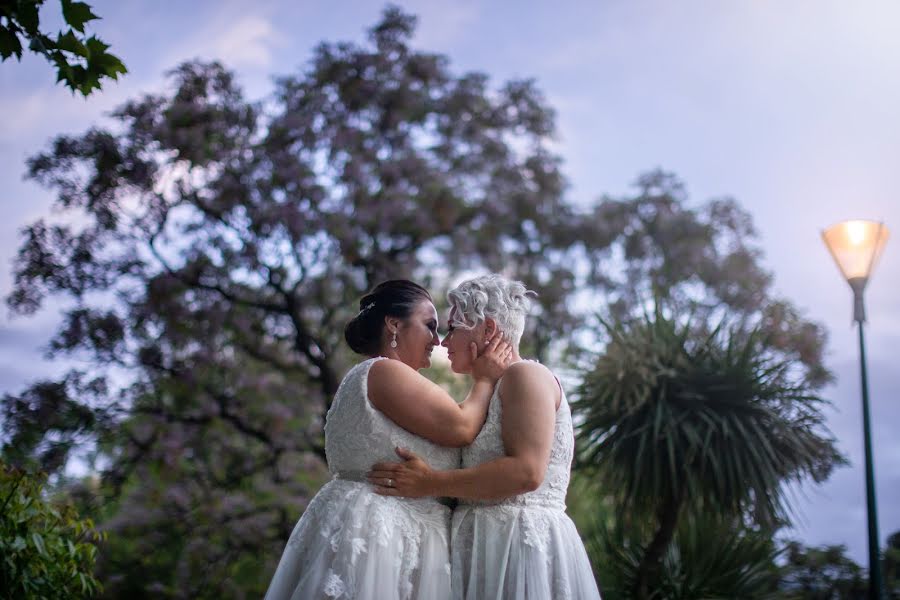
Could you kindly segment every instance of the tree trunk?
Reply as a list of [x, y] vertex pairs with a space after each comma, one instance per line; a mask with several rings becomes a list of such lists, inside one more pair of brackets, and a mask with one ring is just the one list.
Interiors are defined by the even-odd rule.
[[678, 522], [680, 510], [683, 503], [683, 493], [679, 492], [677, 496], [669, 501], [661, 503], [657, 512], [658, 528], [651, 542], [647, 547], [638, 566], [632, 592], [633, 597], [639, 600], [650, 600], [652, 591], [650, 585], [653, 579], [653, 575], [660, 567], [660, 561], [665, 551], [673, 539]]

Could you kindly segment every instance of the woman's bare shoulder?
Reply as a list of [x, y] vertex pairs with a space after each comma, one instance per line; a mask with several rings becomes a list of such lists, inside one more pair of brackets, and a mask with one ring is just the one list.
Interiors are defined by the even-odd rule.
[[519, 361], [508, 368], [500, 382], [500, 390], [501, 398], [507, 392], [513, 392], [509, 396], [521, 396], [523, 391], [530, 390], [536, 392], [540, 390], [551, 390], [557, 387], [555, 376], [549, 368], [536, 361]]
[[388, 391], [392, 388], [405, 383], [414, 383], [421, 384], [421, 380], [424, 379], [416, 370], [399, 360], [389, 358], [385, 358], [380, 360], [376, 360], [369, 370], [368, 375], [368, 386], [371, 391]]
[[414, 375], [418, 375], [416, 371], [401, 361], [394, 359], [385, 357], [375, 361], [371, 366], [368, 373], [370, 382], [376, 379], [399, 377], [408, 377]]
[[510, 365], [504, 374], [503, 379], [509, 379], [515, 381], [526, 379], [530, 380], [539, 379], [545, 379], [554, 380], [554, 376], [550, 369], [537, 361], [531, 360], [523, 360]]

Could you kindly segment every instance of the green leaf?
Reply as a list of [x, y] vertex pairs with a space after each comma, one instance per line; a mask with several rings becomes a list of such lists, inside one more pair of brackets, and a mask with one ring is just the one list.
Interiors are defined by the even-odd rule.
[[116, 80], [119, 75], [128, 73], [127, 69], [120, 59], [116, 56], [107, 54], [104, 59], [103, 68], [103, 72], [106, 76]]
[[67, 24], [80, 32], [84, 33], [84, 24], [89, 21], [99, 19], [99, 17], [92, 12], [90, 6], [86, 3], [68, 0], [62, 0], [62, 9], [64, 18]]
[[43, 556], [48, 556], [48, 555], [43, 538], [40, 533], [34, 532], [32, 534], [32, 539], [39, 553]]
[[89, 68], [97, 72], [114, 79], [120, 74], [127, 73], [127, 69], [120, 59], [116, 56], [108, 53], [104, 53], [100, 55], [92, 58], [89, 63]]
[[5, 27], [0, 27], [0, 59], [5, 60], [15, 54], [18, 60], [21, 60], [22, 50], [22, 45], [15, 33]]
[[98, 59], [89, 61], [88, 68], [89, 72], [96, 75], [101, 78], [106, 77], [117, 81], [119, 75], [127, 73], [127, 69], [117, 57], [108, 54], [100, 57]]
[[64, 58], [61, 53], [57, 53], [57, 56], [54, 56], [54, 61], [57, 66], [57, 82], [63, 82], [67, 85], [71, 82], [74, 77], [73, 68]]
[[57, 39], [56, 45], [61, 50], [75, 54], [84, 57], [89, 57], [89, 48], [84, 45], [71, 29], [64, 34], [60, 34]]
[[103, 42], [95, 36], [91, 36], [84, 41], [87, 48], [87, 57], [91, 58], [95, 56], [101, 56], [105, 55], [105, 51], [109, 48], [109, 45]]
[[29, 49], [33, 52], [40, 54], [47, 54], [54, 45], [50, 40], [41, 36], [33, 37], [29, 44]]
[[15, 12], [15, 17], [18, 22], [31, 38], [38, 34], [39, 18], [39, 6], [40, 2], [28, 1], [23, 2], [19, 2]]

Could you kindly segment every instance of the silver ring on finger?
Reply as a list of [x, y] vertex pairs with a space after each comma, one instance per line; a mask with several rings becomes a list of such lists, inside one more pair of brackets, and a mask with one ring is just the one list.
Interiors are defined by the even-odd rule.
[[387, 481], [387, 487], [394, 487], [394, 481], [392, 478], [388, 478]]

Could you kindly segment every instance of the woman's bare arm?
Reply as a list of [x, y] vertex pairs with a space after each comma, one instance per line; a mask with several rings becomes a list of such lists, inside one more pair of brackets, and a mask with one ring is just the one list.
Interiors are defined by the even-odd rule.
[[370, 367], [368, 381], [368, 395], [372, 404], [400, 427], [443, 446], [459, 447], [471, 444], [483, 424], [495, 384], [507, 366], [510, 346], [497, 335], [479, 357], [474, 342], [470, 349], [474, 360], [473, 374], [474, 382], [466, 399], [459, 404], [444, 390], [402, 362], [395, 360], [380, 360]]
[[[398, 450], [398, 455], [407, 460], [402, 463], [381, 463], [374, 465], [369, 477], [379, 493], [386, 495], [415, 497], [428, 496], [449, 496], [467, 499], [501, 499], [534, 490], [544, 481], [553, 440], [556, 411], [560, 396], [558, 384], [546, 368], [534, 363], [517, 363], [509, 368], [501, 383], [502, 417], [502, 434], [506, 455], [475, 467], [445, 471], [434, 471], [420, 458], [405, 450]], [[390, 487], [386, 486], [388, 478], [392, 480]]]

